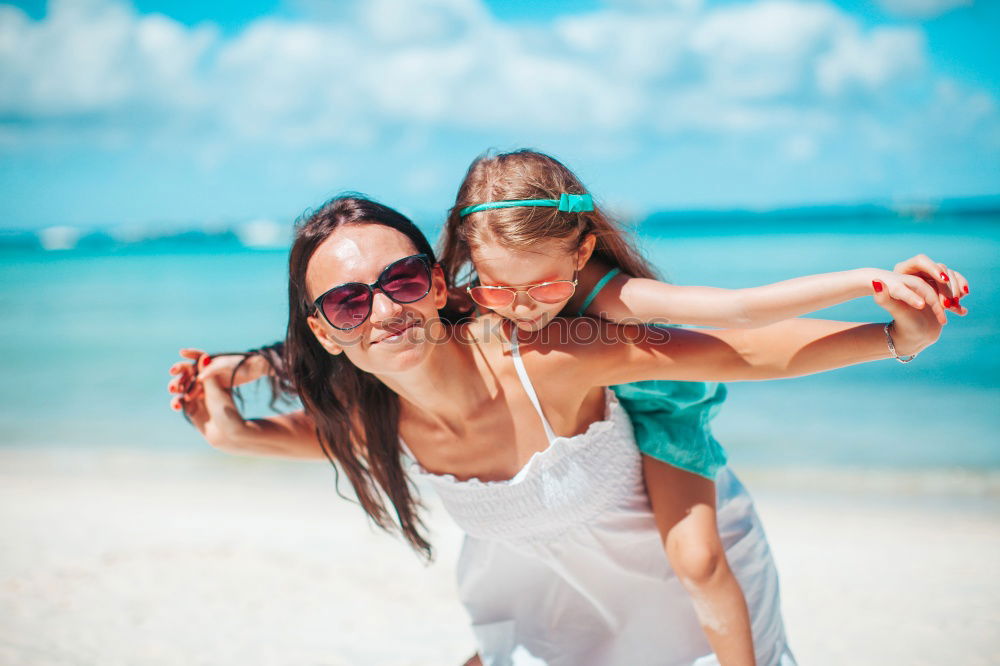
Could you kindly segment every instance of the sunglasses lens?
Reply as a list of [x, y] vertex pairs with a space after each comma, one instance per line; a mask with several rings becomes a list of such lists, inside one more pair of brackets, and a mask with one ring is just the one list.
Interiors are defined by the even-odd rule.
[[542, 303], [551, 304], [559, 303], [568, 299], [572, 296], [575, 290], [575, 286], [572, 281], [557, 281], [546, 284], [533, 287], [528, 290], [528, 294], [535, 300]]
[[390, 298], [399, 303], [410, 303], [425, 297], [431, 288], [431, 275], [427, 265], [420, 257], [409, 257], [393, 263], [383, 274], [380, 283], [382, 289]]
[[515, 292], [505, 289], [489, 288], [480, 286], [476, 286], [469, 290], [470, 295], [475, 302], [484, 307], [490, 308], [507, 307], [515, 300]]
[[323, 313], [332, 325], [341, 329], [350, 329], [362, 324], [371, 312], [371, 292], [366, 286], [359, 284], [346, 284], [327, 293], [322, 302]]

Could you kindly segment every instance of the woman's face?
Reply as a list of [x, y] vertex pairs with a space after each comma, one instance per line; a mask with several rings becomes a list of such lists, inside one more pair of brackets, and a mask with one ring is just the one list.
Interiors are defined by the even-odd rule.
[[[412, 303], [401, 304], [392, 300], [380, 289], [375, 289], [368, 318], [357, 327], [346, 331], [335, 328], [317, 311], [308, 318], [309, 327], [322, 345], [332, 354], [344, 353], [359, 368], [372, 373], [390, 374], [407, 370], [419, 364], [429, 352], [429, 340], [441, 339], [438, 309], [444, 305], [447, 295], [443, 273], [436, 265], [432, 272], [431, 288], [427, 295]], [[306, 291], [310, 300], [314, 300], [333, 287], [350, 282], [373, 284], [389, 264], [418, 253], [411, 240], [399, 231], [377, 223], [345, 225], [339, 228], [318, 246], [309, 261], [306, 272]]]
[[[546, 282], [573, 279], [574, 273], [585, 265], [593, 248], [593, 242], [588, 240], [577, 251], [568, 251], [564, 239], [550, 239], [538, 243], [527, 249], [512, 249], [487, 241], [470, 248], [470, 255], [481, 285], [523, 287]], [[542, 303], [535, 300], [524, 291], [519, 291], [510, 306], [491, 308], [494, 312], [515, 322], [518, 328], [526, 332], [538, 331], [546, 326], [565, 306], [570, 297], [556, 303]]]

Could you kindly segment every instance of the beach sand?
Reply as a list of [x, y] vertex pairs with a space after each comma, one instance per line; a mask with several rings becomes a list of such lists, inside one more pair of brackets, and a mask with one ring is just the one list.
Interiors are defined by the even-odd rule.
[[[0, 664], [5, 666], [230, 665], [388, 666], [461, 664], [474, 650], [464, 614], [456, 598], [453, 569], [461, 539], [458, 531], [430, 495], [428, 521], [438, 558], [425, 567], [403, 542], [371, 528], [359, 507], [336, 496], [333, 470], [325, 464], [244, 459], [208, 450], [202, 453], [105, 450], [90, 452], [0, 447]], [[750, 471], [740, 474], [756, 500], [779, 565], [788, 638], [802, 666], [1000, 664], [1000, 497], [994, 477], [968, 473], [919, 478], [904, 474], [802, 473]]]

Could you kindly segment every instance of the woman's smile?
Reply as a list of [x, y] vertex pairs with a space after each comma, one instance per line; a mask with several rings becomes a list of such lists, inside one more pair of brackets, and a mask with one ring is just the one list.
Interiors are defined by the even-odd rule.
[[404, 339], [406, 332], [418, 325], [419, 321], [413, 320], [399, 326], [387, 327], [385, 331], [375, 336], [371, 343], [373, 345], [383, 343], [393, 343]]

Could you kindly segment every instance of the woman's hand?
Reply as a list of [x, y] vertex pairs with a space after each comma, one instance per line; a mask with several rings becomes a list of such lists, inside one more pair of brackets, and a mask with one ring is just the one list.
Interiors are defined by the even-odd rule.
[[[212, 357], [202, 350], [190, 348], [180, 349], [180, 355], [187, 360], [174, 364], [168, 372], [175, 377], [168, 383], [168, 392], [178, 395], [171, 400], [171, 407], [177, 411], [183, 410], [188, 419], [211, 444], [219, 441], [224, 431], [230, 433], [244, 422], [232, 398], [234, 372], [245, 356], [237, 354], [229, 354]], [[236, 378], [236, 385], [253, 380], [241, 369]]]
[[924, 280], [927, 284], [935, 287], [936, 297], [933, 302], [939, 303], [941, 308], [950, 309], [957, 314], [964, 316], [969, 311], [962, 307], [959, 300], [969, 293], [969, 284], [966, 278], [956, 270], [948, 268], [945, 264], [934, 261], [923, 253], [905, 260], [897, 264], [894, 269], [894, 273], [914, 276]]
[[211, 362], [211, 358], [206, 352], [196, 349], [187, 348], [179, 350], [180, 356], [188, 360], [176, 363], [170, 367], [169, 372], [173, 377], [168, 384], [168, 392], [178, 396], [171, 400], [171, 407], [176, 411], [180, 411], [185, 401], [192, 396], [192, 392], [195, 388], [200, 369], [207, 369]]
[[896, 300], [880, 282], [874, 283], [875, 292], [874, 297], [876, 303], [888, 311], [894, 321], [890, 325], [890, 332], [897, 355], [904, 356], [918, 353], [938, 340], [942, 327], [938, 314], [932, 307], [915, 308], [906, 300]]
[[188, 361], [175, 363], [168, 372], [175, 377], [168, 384], [168, 392], [180, 395], [171, 402], [172, 408], [179, 411], [183, 405], [182, 397], [198, 397], [198, 391], [203, 390], [203, 383], [196, 383], [195, 380], [206, 380], [210, 378], [218, 380], [220, 386], [227, 389], [254, 381], [265, 375], [269, 369], [265, 360], [258, 355], [234, 354], [223, 354], [212, 356], [200, 349], [186, 348], [180, 350], [180, 355]]
[[222, 449], [227, 442], [234, 441], [236, 434], [242, 432], [245, 422], [232, 397], [233, 373], [244, 356], [230, 354], [211, 357], [202, 350], [188, 348], [180, 350], [180, 355], [187, 360], [174, 364], [170, 369], [170, 374], [175, 376], [168, 384], [168, 391], [178, 395], [171, 400], [171, 407], [176, 410], [183, 410], [188, 419], [212, 445]]
[[202, 350], [189, 348], [179, 351], [184, 360], [170, 367], [170, 374], [174, 376], [167, 388], [175, 396], [170, 403], [175, 410], [183, 410], [187, 418], [214, 448], [232, 453], [296, 459], [326, 459], [326, 453], [319, 441], [315, 422], [301, 410], [266, 418], [244, 419], [233, 397], [233, 387], [258, 379], [272, 370], [269, 360], [262, 354], [222, 354], [210, 357]]

